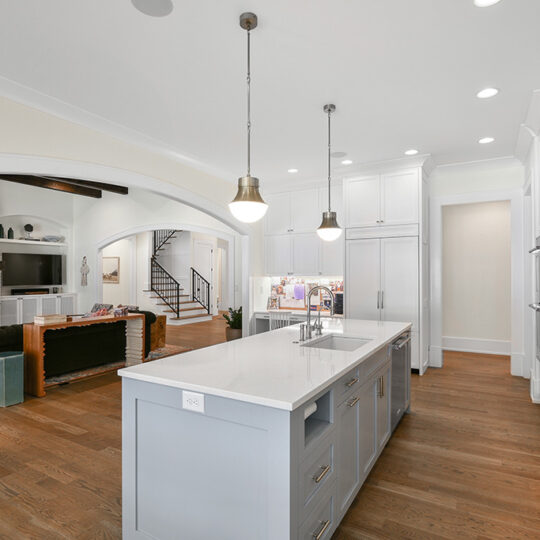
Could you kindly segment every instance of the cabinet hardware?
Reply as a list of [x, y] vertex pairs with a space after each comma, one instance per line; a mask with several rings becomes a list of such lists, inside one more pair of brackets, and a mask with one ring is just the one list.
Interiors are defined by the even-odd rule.
[[381, 376], [381, 398], [385, 396], [385, 388], [384, 390], [385, 384], [384, 385], [385, 380], [385, 375]]
[[381, 309], [384, 309], [384, 291], [381, 291]]
[[380, 376], [377, 380], [377, 395], [379, 399], [381, 396], [381, 378]]
[[380, 291], [377, 291], [377, 309], [380, 309]]
[[319, 540], [321, 539], [328, 528], [330, 524], [330, 520], [325, 520], [327, 521], [322, 521], [320, 522], [322, 526], [322, 527], [319, 532], [314, 532], [312, 535], [315, 540]]
[[355, 377], [356, 378], [351, 379], [350, 381], [346, 383], [346, 385], [349, 389], [351, 387], [359, 381], [359, 379]]
[[359, 397], [356, 397], [346, 403], [350, 407], [352, 407], [357, 404], [360, 399]]
[[319, 475], [317, 475], [313, 476], [313, 481], [314, 479], [315, 483], [320, 483], [323, 478], [327, 475], [331, 468], [330, 465], [326, 465], [328, 466], [321, 466], [321, 470], [322, 469]]

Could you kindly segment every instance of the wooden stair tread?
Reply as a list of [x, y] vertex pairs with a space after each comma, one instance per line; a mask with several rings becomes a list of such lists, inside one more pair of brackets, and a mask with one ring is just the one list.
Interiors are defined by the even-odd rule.
[[210, 317], [212, 316], [207, 313], [203, 313], [205, 314], [188, 315], [184, 317], [170, 317], [170, 320], [184, 320], [197, 318], [206, 317]]

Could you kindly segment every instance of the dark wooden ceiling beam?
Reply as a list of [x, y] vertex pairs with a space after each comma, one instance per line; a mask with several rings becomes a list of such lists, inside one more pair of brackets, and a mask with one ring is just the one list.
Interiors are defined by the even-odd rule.
[[54, 190], [72, 194], [95, 198], [102, 198], [102, 191], [91, 187], [80, 185], [76, 185], [63, 180], [52, 179], [38, 176], [24, 175], [0, 174], [0, 180], [3, 180], [25, 185]]
[[128, 188], [124, 186], [99, 182], [68, 178], [55, 177], [49, 176], [45, 176], [44, 178], [55, 180], [72, 184], [77, 185], [98, 189], [103, 191], [107, 191], [123, 195], [128, 195]]

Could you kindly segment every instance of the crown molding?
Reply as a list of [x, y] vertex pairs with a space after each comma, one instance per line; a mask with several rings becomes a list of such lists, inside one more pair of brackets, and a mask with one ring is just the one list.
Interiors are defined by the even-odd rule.
[[524, 122], [520, 125], [520, 129], [516, 143], [515, 152], [516, 157], [524, 164], [527, 162], [533, 140], [539, 136], [540, 132], [540, 89], [538, 89], [533, 91], [526, 116]]
[[169, 159], [229, 182], [235, 183], [238, 175], [207, 165], [196, 157], [180, 153], [168, 144], [81, 108], [36, 90], [0, 75], [0, 95], [12, 101], [102, 134], [115, 138]]

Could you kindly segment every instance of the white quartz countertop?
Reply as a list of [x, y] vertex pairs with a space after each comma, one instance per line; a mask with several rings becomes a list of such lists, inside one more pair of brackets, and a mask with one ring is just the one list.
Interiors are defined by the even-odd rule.
[[293, 410], [305, 403], [316, 394], [333, 383], [376, 351], [392, 341], [411, 327], [411, 323], [371, 321], [344, 319], [323, 321], [323, 334], [339, 334], [352, 337], [371, 338], [370, 342], [352, 352], [303, 347], [298, 343], [299, 327], [295, 325], [229, 342], [172, 356], [119, 370], [120, 376], [281, 409]]

